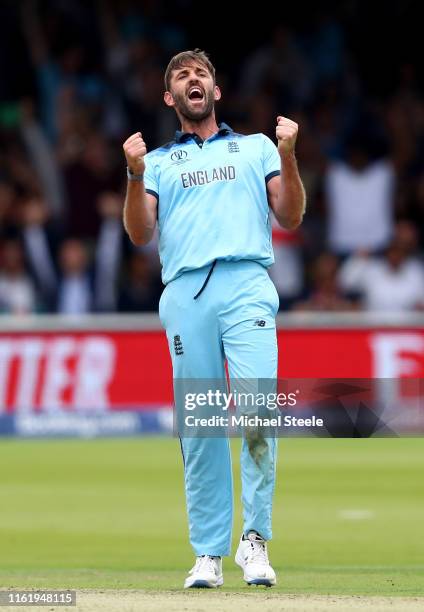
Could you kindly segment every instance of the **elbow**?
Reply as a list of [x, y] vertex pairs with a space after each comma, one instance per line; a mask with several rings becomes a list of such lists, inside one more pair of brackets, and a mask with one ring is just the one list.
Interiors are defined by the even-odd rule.
[[133, 245], [138, 247], [147, 245], [150, 241], [151, 240], [151, 236], [145, 236], [133, 234], [129, 234], [129, 237]]
[[301, 225], [302, 221], [302, 217], [301, 216], [299, 217], [293, 218], [286, 222], [285, 228], [288, 230], [292, 231], [296, 229]]
[[286, 217], [283, 219], [279, 220], [280, 224], [283, 228], [287, 230], [292, 231], [296, 230], [301, 224], [303, 219], [303, 215], [292, 215], [288, 217]]
[[289, 231], [294, 231], [301, 225], [305, 211], [306, 207], [304, 198], [303, 201], [290, 205], [282, 205], [277, 208], [273, 206], [274, 213], [278, 222], [280, 226]]
[[135, 246], [144, 246], [148, 244], [151, 240], [153, 236], [154, 230], [149, 231], [145, 230], [144, 232], [142, 228], [139, 227], [140, 231], [134, 230], [136, 228], [130, 228], [128, 224], [124, 218], [124, 227], [127, 234], [131, 242]]

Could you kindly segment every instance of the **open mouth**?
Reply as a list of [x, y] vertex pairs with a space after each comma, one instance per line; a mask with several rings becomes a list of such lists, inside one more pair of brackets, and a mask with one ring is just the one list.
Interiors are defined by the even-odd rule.
[[191, 88], [190, 88], [188, 92], [188, 99], [191, 101], [201, 101], [204, 99], [204, 95], [202, 90], [200, 87], [196, 86]]

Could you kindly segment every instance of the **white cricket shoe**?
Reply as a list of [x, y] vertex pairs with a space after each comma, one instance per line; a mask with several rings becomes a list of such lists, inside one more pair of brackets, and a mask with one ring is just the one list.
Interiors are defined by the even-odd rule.
[[276, 584], [276, 575], [269, 562], [267, 550], [267, 545], [265, 540], [255, 532], [250, 531], [246, 539], [241, 538], [235, 558], [236, 563], [243, 569], [244, 575], [244, 579], [249, 585], [253, 584], [266, 586], [270, 587]]
[[197, 556], [195, 565], [189, 572], [189, 574], [184, 583], [184, 588], [214, 588], [223, 585], [222, 562], [221, 557], [205, 555]]

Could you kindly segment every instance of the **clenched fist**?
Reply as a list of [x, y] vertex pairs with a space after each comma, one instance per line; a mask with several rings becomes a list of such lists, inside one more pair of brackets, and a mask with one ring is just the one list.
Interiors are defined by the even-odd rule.
[[123, 147], [128, 167], [133, 174], [143, 174], [145, 169], [144, 157], [147, 151], [146, 145], [139, 131], [128, 138], [123, 145]]
[[298, 132], [298, 124], [291, 120], [282, 116], [278, 116], [277, 119], [276, 136], [278, 143], [278, 150], [280, 155], [284, 155], [294, 151], [296, 141]]

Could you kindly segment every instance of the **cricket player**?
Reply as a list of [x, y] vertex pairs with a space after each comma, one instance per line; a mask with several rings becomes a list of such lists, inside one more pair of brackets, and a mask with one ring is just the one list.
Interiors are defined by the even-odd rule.
[[[215, 80], [215, 69], [205, 53], [197, 49], [180, 53], [172, 58], [165, 72], [164, 104], [174, 109], [181, 124], [172, 141], [148, 153], [141, 131], [131, 135], [123, 145], [127, 166], [128, 183], [124, 211], [124, 225], [133, 243], [141, 246], [151, 241], [157, 222], [159, 229], [159, 249], [165, 288], [159, 304], [159, 314], [166, 331], [172, 360], [174, 381], [193, 379], [225, 379], [224, 365], [227, 360], [230, 379], [275, 379], [277, 375], [277, 348], [275, 318], [279, 306], [278, 295], [266, 269], [274, 262], [271, 238], [270, 207], [281, 225], [290, 231], [300, 225], [305, 209], [305, 195], [294, 155], [298, 124], [279, 115], [276, 126], [277, 147], [263, 134], [240, 135], [224, 123], [217, 124], [214, 106], [222, 96]], [[185, 581], [184, 587], [216, 587], [223, 584], [222, 557], [230, 554], [233, 503], [231, 461], [228, 437], [181, 437], [190, 540], [197, 558]], [[275, 478], [276, 438], [262, 438], [260, 450], [243, 438], [241, 456], [242, 494], [244, 526], [235, 560], [242, 569], [247, 584], [276, 585], [276, 575], [268, 560], [267, 541], [271, 539], [271, 512]]]

